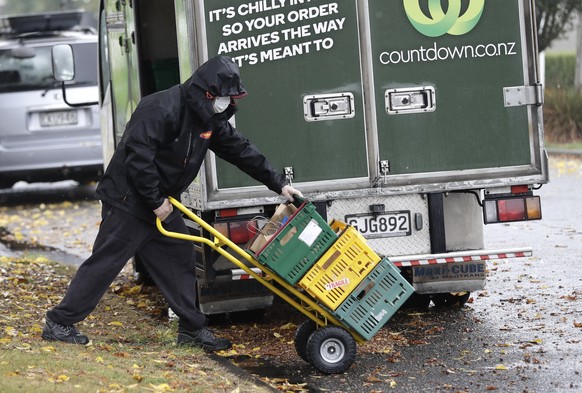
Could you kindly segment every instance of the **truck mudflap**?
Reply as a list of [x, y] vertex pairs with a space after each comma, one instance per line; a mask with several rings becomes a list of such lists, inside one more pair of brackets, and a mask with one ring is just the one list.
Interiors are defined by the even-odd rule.
[[428, 294], [480, 290], [484, 288], [486, 280], [486, 262], [490, 260], [530, 257], [533, 253], [531, 248], [523, 248], [519, 249], [495, 250], [482, 250], [455, 252], [439, 254], [400, 256], [389, 257], [391, 261], [396, 267], [410, 269], [412, 273], [412, 284], [418, 294]]

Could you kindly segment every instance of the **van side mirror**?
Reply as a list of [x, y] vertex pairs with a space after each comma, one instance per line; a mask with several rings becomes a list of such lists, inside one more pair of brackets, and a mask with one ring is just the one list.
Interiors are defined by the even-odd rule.
[[52, 56], [53, 74], [56, 80], [60, 82], [64, 82], [73, 80], [75, 75], [75, 71], [73, 50], [71, 46], [67, 44], [59, 44], [52, 47]]
[[70, 102], [67, 97], [67, 91], [66, 82], [72, 81], [75, 77], [75, 64], [73, 50], [72, 46], [68, 44], [57, 44], [52, 47], [51, 53], [54, 78], [61, 83], [61, 88], [64, 102], [71, 107], [80, 107], [98, 104], [98, 101], [90, 102]]
[[20, 59], [20, 60], [33, 58], [36, 56], [36, 52], [33, 48], [25, 46], [19, 46], [19, 47], [12, 49], [10, 53], [11, 57], [15, 58], [16, 59]]

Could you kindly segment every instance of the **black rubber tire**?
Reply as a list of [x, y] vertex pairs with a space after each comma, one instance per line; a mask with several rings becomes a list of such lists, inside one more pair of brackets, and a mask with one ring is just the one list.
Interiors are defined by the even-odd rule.
[[351, 334], [344, 329], [336, 326], [325, 326], [312, 333], [307, 342], [307, 355], [310, 362], [320, 371], [327, 374], [337, 374], [342, 373], [349, 369], [355, 360], [356, 356], [357, 348], [355, 340]]
[[425, 309], [429, 307], [431, 299], [429, 295], [413, 293], [402, 306], [403, 309]]
[[264, 319], [266, 313], [266, 309], [257, 309], [241, 311], [231, 312], [229, 315], [231, 320], [236, 323], [244, 323], [255, 322], [260, 321]]
[[459, 308], [466, 304], [470, 296], [470, 292], [460, 292], [456, 293], [445, 293], [435, 294], [432, 296], [432, 300], [436, 307], [443, 308], [452, 309]]
[[312, 333], [316, 331], [317, 327], [316, 323], [310, 319], [308, 319], [301, 324], [297, 329], [295, 335], [294, 341], [295, 347], [297, 353], [301, 358], [307, 362], [309, 362], [307, 351], [307, 344], [308, 340]]

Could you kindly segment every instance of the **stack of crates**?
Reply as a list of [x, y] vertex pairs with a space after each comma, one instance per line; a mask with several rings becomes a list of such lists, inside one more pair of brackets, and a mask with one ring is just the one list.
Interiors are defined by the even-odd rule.
[[254, 256], [261, 264], [265, 265], [287, 282], [306, 292], [347, 326], [367, 340], [371, 339], [377, 332], [394, 314], [414, 292], [413, 288], [400, 274], [399, 270], [386, 258], [381, 258], [369, 247], [361, 234], [354, 228], [335, 219], [329, 226], [317, 212], [313, 204], [305, 202], [275, 234], [271, 240]]

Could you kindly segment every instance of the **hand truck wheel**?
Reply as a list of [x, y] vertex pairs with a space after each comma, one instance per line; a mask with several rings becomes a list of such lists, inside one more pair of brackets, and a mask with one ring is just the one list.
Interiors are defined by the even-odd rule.
[[317, 328], [317, 324], [313, 320], [309, 319], [301, 324], [297, 329], [295, 335], [294, 342], [296, 351], [301, 358], [306, 361], [309, 362], [307, 354], [307, 344], [308, 340], [311, 335]]
[[336, 326], [325, 326], [312, 333], [307, 342], [307, 356], [310, 362], [319, 370], [328, 374], [335, 374], [342, 373], [351, 367], [356, 357], [356, 353], [357, 349], [356, 342], [352, 335], [344, 329]]

